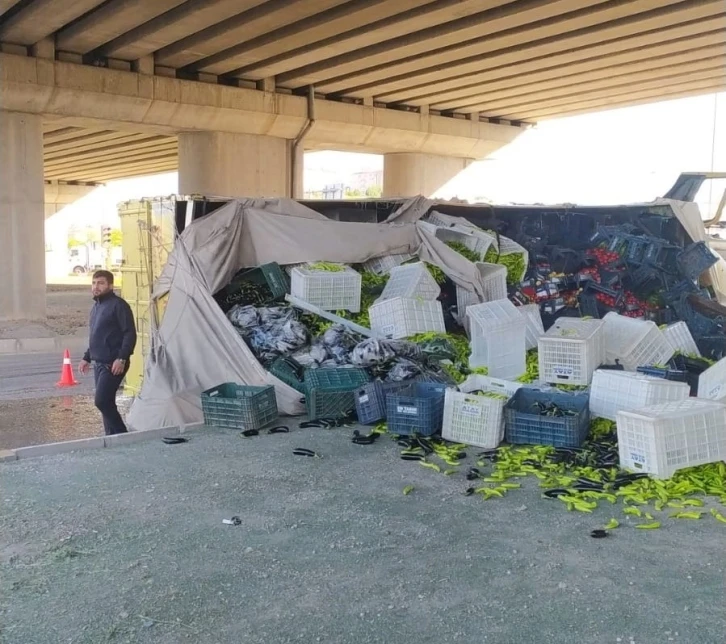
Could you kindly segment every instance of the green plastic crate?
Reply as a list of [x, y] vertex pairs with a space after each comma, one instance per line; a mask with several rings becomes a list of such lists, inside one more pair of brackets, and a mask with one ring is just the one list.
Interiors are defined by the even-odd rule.
[[346, 387], [350, 387], [354, 389], [371, 380], [369, 373], [366, 369], [358, 368], [307, 368], [304, 373], [304, 381], [306, 389], [313, 388], [327, 388], [334, 389]]
[[246, 386], [233, 383], [225, 383], [203, 392], [201, 398], [205, 425], [245, 430], [254, 429], [259, 429], [272, 422], [278, 417], [278, 411], [274, 387], [270, 385], [266, 386]]
[[315, 420], [321, 418], [338, 418], [350, 415], [355, 409], [355, 399], [354, 397], [356, 388], [346, 388], [348, 387], [327, 389], [313, 387], [306, 392], [305, 397], [307, 415], [310, 420]]
[[215, 298], [225, 312], [237, 305], [245, 305], [262, 306], [281, 299], [289, 292], [289, 282], [287, 276], [278, 264], [273, 262], [240, 272], [232, 279], [231, 283], [215, 295]]
[[288, 276], [278, 263], [271, 262], [246, 271], [240, 275], [239, 279], [262, 285], [266, 285], [270, 290], [274, 299], [279, 299], [284, 297], [284, 295], [290, 291], [290, 285]]
[[302, 393], [306, 392], [303, 380], [304, 369], [295, 359], [288, 357], [279, 357], [272, 362], [268, 369], [269, 372], [285, 383]]
[[366, 369], [352, 368], [319, 368], [317, 369], [306, 369], [304, 377], [306, 408], [310, 420], [321, 418], [336, 418], [346, 416], [355, 410], [355, 391], [363, 384], [370, 381], [370, 376]]

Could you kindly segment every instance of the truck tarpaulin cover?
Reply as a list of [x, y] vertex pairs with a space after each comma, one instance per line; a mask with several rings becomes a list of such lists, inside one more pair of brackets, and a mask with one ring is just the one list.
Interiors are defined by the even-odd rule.
[[213, 298], [213, 294], [225, 286], [239, 269], [266, 263], [293, 264], [311, 261], [326, 261], [356, 264], [378, 256], [405, 253], [416, 254], [423, 260], [438, 266], [458, 285], [483, 295], [481, 277], [475, 266], [435, 237], [418, 220], [434, 203], [418, 197], [405, 203], [399, 208], [401, 224], [395, 213], [383, 224], [336, 222], [291, 200], [247, 200], [233, 201], [189, 226], [178, 239], [152, 295], [155, 300], [168, 295], [163, 321], [152, 333], [142, 388], [129, 413], [129, 426], [137, 430], [202, 423], [200, 393], [225, 381], [253, 385], [274, 384], [281, 413], [295, 415], [304, 413], [299, 393], [267, 372], [239, 336]]

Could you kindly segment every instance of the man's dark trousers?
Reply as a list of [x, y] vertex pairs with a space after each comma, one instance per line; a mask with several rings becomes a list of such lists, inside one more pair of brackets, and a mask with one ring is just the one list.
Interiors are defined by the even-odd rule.
[[117, 392], [129, 368], [129, 364], [127, 361], [123, 374], [116, 376], [112, 374], [110, 365], [94, 363], [94, 375], [96, 391], [95, 396], [95, 405], [102, 415], [105, 433], [107, 435], [126, 433], [127, 429], [119, 412], [116, 403]]

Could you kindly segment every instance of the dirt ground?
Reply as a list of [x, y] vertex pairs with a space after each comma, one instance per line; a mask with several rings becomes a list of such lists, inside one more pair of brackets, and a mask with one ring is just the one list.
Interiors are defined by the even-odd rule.
[[[434, 644], [481, 642], [496, 644], [722, 644], [726, 627], [724, 596], [726, 526], [715, 521], [665, 521], [661, 530], [641, 531], [615, 505], [597, 509], [593, 515], [566, 512], [558, 501], [543, 499], [535, 478], [502, 499], [485, 501], [464, 495], [467, 458], [461, 472], [448, 477], [399, 459], [397, 446], [386, 436], [370, 447], [351, 444], [351, 429], [299, 429], [293, 425], [291, 433], [244, 438], [234, 431], [204, 429], [189, 434], [190, 442], [172, 447], [156, 441], [0, 465], [0, 641], [9, 644], [181, 644], [274, 644], [326, 642], [330, 644]], [[607, 539], [591, 539], [589, 531], [606, 523], [613, 515], [622, 523]], [[292, 456], [295, 447], [315, 449], [323, 459]], [[240, 526], [223, 525], [222, 520], [237, 515]], [[408, 496], [401, 493], [408, 484], [416, 488]]]
[[47, 286], [47, 320], [43, 322], [21, 320], [10, 322], [0, 322], [0, 339], [7, 338], [26, 339], [52, 337], [59, 335], [81, 335], [87, 332], [88, 318], [93, 301], [90, 292], [90, 285]]

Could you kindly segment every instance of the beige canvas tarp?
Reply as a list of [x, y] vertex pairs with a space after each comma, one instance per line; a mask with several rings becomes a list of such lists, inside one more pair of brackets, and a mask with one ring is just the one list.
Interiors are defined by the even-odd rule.
[[[483, 291], [480, 274], [474, 265], [440, 241], [421, 222], [372, 224], [333, 221], [290, 200], [246, 200], [231, 202], [188, 227], [178, 240], [154, 289], [153, 299], [168, 296], [163, 320], [152, 335], [142, 388], [129, 413], [128, 424], [135, 430], [199, 423], [202, 419], [200, 392], [224, 382], [257, 385], [275, 385], [280, 412], [292, 415], [304, 413], [299, 394], [266, 371], [236, 332], [211, 295], [226, 285], [239, 269], [266, 263], [294, 264], [310, 261], [329, 261], [353, 264], [389, 254], [410, 253], [438, 266], [457, 284], [482, 296]], [[420, 200], [411, 200], [398, 209], [405, 213], [411, 204]], [[426, 211], [417, 207], [417, 220]]]

